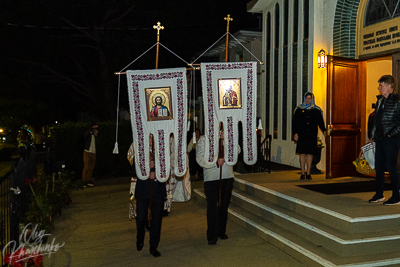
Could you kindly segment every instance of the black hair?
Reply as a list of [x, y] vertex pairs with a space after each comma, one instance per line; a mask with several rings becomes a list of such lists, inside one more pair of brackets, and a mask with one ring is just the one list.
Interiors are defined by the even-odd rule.
[[91, 122], [93, 123], [90, 123], [89, 128], [91, 131], [93, 127], [99, 125], [95, 122]]

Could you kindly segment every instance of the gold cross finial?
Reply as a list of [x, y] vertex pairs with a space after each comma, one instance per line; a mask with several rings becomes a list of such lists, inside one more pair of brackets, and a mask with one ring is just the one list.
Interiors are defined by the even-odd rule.
[[226, 17], [223, 19], [227, 21], [227, 32], [229, 32], [229, 22], [233, 20], [233, 17], [232, 19], [228, 13], [227, 17]]
[[163, 30], [164, 28], [165, 27], [160, 25], [162, 24], [159, 22], [157, 22], [157, 25], [152, 26], [154, 27], [152, 28], [157, 29], [157, 35], [159, 35], [160, 30]]

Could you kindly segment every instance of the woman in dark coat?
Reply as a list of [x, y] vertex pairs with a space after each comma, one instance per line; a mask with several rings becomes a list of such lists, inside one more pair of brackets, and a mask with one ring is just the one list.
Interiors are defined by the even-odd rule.
[[[315, 105], [314, 96], [311, 92], [307, 92], [304, 97], [304, 100], [303, 104], [298, 105], [294, 112], [293, 125], [293, 131], [294, 141], [297, 142], [296, 153], [300, 155], [301, 174], [300, 179], [302, 180], [306, 178], [310, 180], [312, 179], [310, 173], [313, 156], [317, 151], [317, 145], [318, 127], [325, 133], [326, 129], [323, 121], [322, 112], [321, 108]], [[305, 164], [307, 164], [307, 174], [305, 174]]]

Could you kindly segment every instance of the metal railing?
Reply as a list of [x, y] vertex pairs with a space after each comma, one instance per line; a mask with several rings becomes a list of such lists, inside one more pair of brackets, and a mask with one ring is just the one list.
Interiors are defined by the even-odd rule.
[[258, 172], [263, 172], [267, 169], [269, 174], [271, 171], [271, 142], [272, 136], [270, 135], [266, 135], [265, 139], [263, 140], [258, 149], [258, 153], [257, 166]]
[[26, 179], [32, 179], [36, 174], [36, 169], [38, 161], [42, 160], [45, 153], [43, 152], [37, 153], [32, 150], [25, 159], [20, 158], [6, 175], [0, 178], [0, 251], [1, 249], [0, 258], [1, 266], [3, 266], [4, 254], [11, 253], [12, 246], [7, 245], [14, 240], [17, 248], [19, 245], [19, 228], [20, 218], [25, 215], [28, 207], [28, 186], [26, 183]]
[[[10, 207], [11, 209], [10, 203], [11, 203], [10, 199], [12, 196], [10, 192], [10, 188], [12, 184], [13, 170], [7, 172], [4, 176], [0, 178], [0, 240], [1, 256], [0, 258], [1, 262], [1, 266], [3, 266], [3, 248], [10, 242], [11, 238], [11, 212]], [[10, 248], [9, 248], [4, 252], [9, 252]]]

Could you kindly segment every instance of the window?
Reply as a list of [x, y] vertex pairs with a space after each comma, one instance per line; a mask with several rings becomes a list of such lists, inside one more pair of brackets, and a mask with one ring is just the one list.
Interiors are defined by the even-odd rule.
[[266, 134], [270, 134], [269, 128], [270, 124], [270, 55], [271, 55], [270, 51], [271, 45], [270, 46], [271, 38], [271, 17], [270, 13], [267, 13], [266, 30], [267, 47], [266, 60], [266, 94], [266, 113], [265, 130]]
[[303, 34], [304, 32], [303, 41], [303, 75], [302, 80], [303, 96], [308, 90], [308, 55], [309, 55], [308, 51], [308, 47], [309, 27], [309, 0], [304, 0], [304, 4], [303, 9], [304, 7], [303, 13], [304, 11], [303, 28]]
[[282, 140], [286, 140], [287, 138], [287, 116], [288, 108], [287, 104], [288, 84], [288, 24], [289, 20], [288, 15], [288, 0], [284, 0], [284, 23], [284, 27], [283, 42], [284, 40], [283, 49], [283, 70], [282, 93]]
[[400, 0], [369, 0], [367, 4], [366, 10], [365, 14], [364, 27], [377, 23], [395, 18], [400, 16], [400, 5], [399, 7]]
[[294, 3], [294, 7], [293, 5], [294, 10], [293, 15], [294, 13], [293, 24], [293, 43], [297, 43], [298, 41], [298, 14], [299, 10], [298, 9], [298, 4], [299, 6], [298, 0], [295, 0]]
[[309, 38], [309, 0], [304, 0], [304, 8], [303, 12], [304, 18], [303, 17], [304, 22], [303, 27], [303, 32], [304, 34], [303, 39], [306, 40]]
[[279, 26], [279, 19], [280, 21], [279, 14], [279, 4], [276, 4], [275, 9], [275, 47], [273, 48], [278, 49], [279, 45], [279, 33], [280, 35]]
[[273, 138], [276, 139], [278, 138], [278, 117], [279, 103], [278, 99], [279, 91], [279, 59], [279, 36], [280, 32], [279, 27], [279, 4], [276, 4], [275, 7], [275, 39], [274, 60], [274, 101], [274, 127]]
[[288, 9], [289, 7], [288, 0], [285, 0], [284, 3], [284, 34], [283, 41], [284, 41], [283, 45], [286, 46], [288, 45]]
[[269, 52], [271, 48], [271, 17], [270, 13], [267, 14], [267, 17], [266, 36], [267, 34], [266, 38], [267, 42], [266, 44], [267, 48], [267, 52]]

